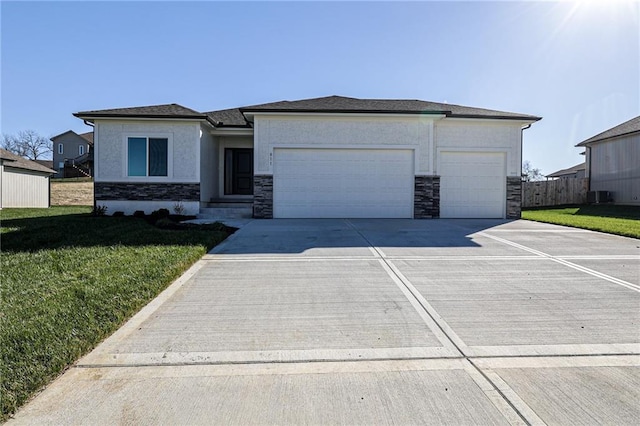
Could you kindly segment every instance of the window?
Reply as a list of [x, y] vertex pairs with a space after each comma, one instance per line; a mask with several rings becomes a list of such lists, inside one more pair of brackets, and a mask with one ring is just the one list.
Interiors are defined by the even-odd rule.
[[128, 176], [167, 176], [168, 166], [168, 138], [129, 137], [127, 140], [128, 166]]
[[58, 154], [63, 154], [64, 152], [64, 145], [61, 143], [59, 143], [58, 146]]
[[85, 149], [84, 145], [79, 145], [78, 150], [80, 156], [84, 155]]

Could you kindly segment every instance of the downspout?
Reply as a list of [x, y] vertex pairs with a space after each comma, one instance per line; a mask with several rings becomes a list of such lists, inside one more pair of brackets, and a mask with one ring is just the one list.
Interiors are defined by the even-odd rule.
[[522, 210], [522, 205], [524, 197], [524, 192], [523, 175], [522, 171], [523, 157], [523, 136], [524, 130], [526, 130], [530, 128], [532, 124], [533, 123], [530, 123], [526, 126], [521, 128], [520, 153], [520, 183], [521, 187], [520, 192], [520, 213]]
[[530, 123], [526, 126], [521, 128], [521, 139], [520, 143], [521, 147], [520, 152], [520, 177], [522, 181], [522, 174], [523, 154], [523, 132], [531, 127], [532, 123]]
[[588, 158], [588, 169], [587, 184], [588, 182], [587, 188], [587, 192], [591, 192], [591, 179], [592, 169], [591, 167], [592, 165], [591, 148], [592, 147], [588, 146], [586, 147], [586, 151]]

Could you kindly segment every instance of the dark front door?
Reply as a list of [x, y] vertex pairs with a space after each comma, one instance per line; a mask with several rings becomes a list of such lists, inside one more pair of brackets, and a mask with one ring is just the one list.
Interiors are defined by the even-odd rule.
[[227, 148], [225, 151], [225, 195], [253, 195], [253, 149], [237, 148]]

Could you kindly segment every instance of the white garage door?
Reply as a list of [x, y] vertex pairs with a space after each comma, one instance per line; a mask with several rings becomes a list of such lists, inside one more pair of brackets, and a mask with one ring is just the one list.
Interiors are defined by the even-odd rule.
[[440, 197], [440, 216], [444, 218], [501, 218], [505, 217], [506, 186], [505, 154], [489, 152], [441, 152], [439, 160], [439, 170], [441, 178]]
[[274, 160], [273, 214], [276, 218], [413, 218], [413, 189], [414, 183], [413, 160], [413, 150], [363, 149], [274, 149]]

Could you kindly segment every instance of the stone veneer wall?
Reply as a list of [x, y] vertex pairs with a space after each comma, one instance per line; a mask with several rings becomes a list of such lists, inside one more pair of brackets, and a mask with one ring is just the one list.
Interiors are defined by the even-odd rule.
[[105, 182], [95, 182], [94, 187], [95, 197], [96, 201], [103, 200], [162, 201], [200, 201], [200, 183], [135, 183]]
[[273, 218], [273, 175], [254, 175], [254, 188], [253, 211], [253, 217], [256, 218], [269, 219]]
[[414, 185], [414, 219], [439, 218], [440, 214], [440, 176], [415, 176]]
[[509, 219], [517, 219], [521, 218], [522, 190], [522, 182], [520, 177], [507, 177], [507, 194], [506, 203], [507, 207], [506, 216]]

